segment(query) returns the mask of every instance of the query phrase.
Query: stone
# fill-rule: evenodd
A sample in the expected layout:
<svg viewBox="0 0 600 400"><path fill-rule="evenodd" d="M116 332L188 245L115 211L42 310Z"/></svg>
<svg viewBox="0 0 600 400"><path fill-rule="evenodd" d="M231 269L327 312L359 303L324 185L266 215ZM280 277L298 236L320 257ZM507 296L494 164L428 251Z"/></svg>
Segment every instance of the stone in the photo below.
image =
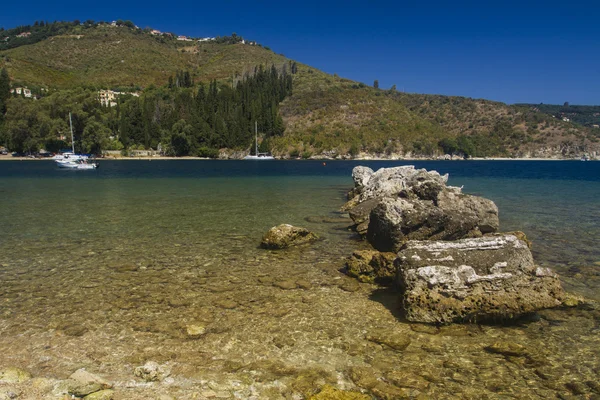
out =
<svg viewBox="0 0 600 400"><path fill-rule="evenodd" d="M394 262L397 254L390 252L382 252L370 250L356 250L346 261L346 273L350 276L357 278L362 282L375 283L391 283L396 274L396 268Z"/></svg>
<svg viewBox="0 0 600 400"><path fill-rule="evenodd" d="M0 383L15 384L22 383L28 380L32 377L30 373L23 369L16 367L10 367L0 371Z"/></svg>
<svg viewBox="0 0 600 400"><path fill-rule="evenodd" d="M379 344L384 345L394 350L399 351L403 351L410 345L411 341L409 337L399 333L391 331L392 332L381 332L373 332L366 335L365 339L372 342Z"/></svg>
<svg viewBox="0 0 600 400"><path fill-rule="evenodd" d="M114 391L109 389L105 389L107 390L103 390L93 393L92 393L84 397L84 400L112 400L114 396Z"/></svg>
<svg viewBox="0 0 600 400"><path fill-rule="evenodd" d="M365 235L369 224L369 220L370 214L375 207L380 203L381 199L379 197L374 199L370 199L357 204L349 209L348 213L357 228L357 232L361 234L361 235Z"/></svg>
<svg viewBox="0 0 600 400"><path fill-rule="evenodd" d="M273 283L273 286L277 287L281 289L286 290L296 289L297 285L295 281L291 280L285 280L283 281L277 281Z"/></svg>
<svg viewBox="0 0 600 400"><path fill-rule="evenodd" d="M485 233L494 232L499 226L497 206L489 200L482 198L463 194L457 195L447 191L440 193L438 201L397 199L385 198L371 211L366 237L375 248L381 251L399 251L403 244L410 240L455 240L465 238L481 236Z"/></svg>
<svg viewBox="0 0 600 400"><path fill-rule="evenodd" d="M170 370L165 366L160 365L153 361L147 361L143 366L139 366L135 368L134 372L134 376L138 377L142 379L147 382L151 382L163 380L165 378L170 375Z"/></svg>
<svg viewBox="0 0 600 400"><path fill-rule="evenodd" d="M206 330L206 326L199 324L190 324L186 326L186 332L188 337L192 339L196 339L200 337L205 334Z"/></svg>
<svg viewBox="0 0 600 400"><path fill-rule="evenodd" d="M386 374L386 379L395 386L403 388L411 388L416 389L421 391L427 389L430 383L430 382L420 376L410 372L404 371L399 371L395 370Z"/></svg>
<svg viewBox="0 0 600 400"><path fill-rule="evenodd" d="M282 224L272 228L263 236L261 243L261 247L268 249L281 249L311 242L317 240L318 236L304 228L297 227L287 224Z"/></svg>
<svg viewBox="0 0 600 400"><path fill-rule="evenodd" d="M485 347L485 350L491 353L500 354L507 356L519 357L526 356L527 352L525 346L516 343L510 342L497 342L489 346Z"/></svg>
<svg viewBox="0 0 600 400"><path fill-rule="evenodd" d="M408 321L443 324L455 322L485 320L508 319L546 308L558 307L561 303L564 293L557 275L549 269L535 266L528 245L513 235L496 235L453 241L408 241L399 253L395 262L398 269L397 280L402 292L405 315Z"/></svg>
<svg viewBox="0 0 600 400"><path fill-rule="evenodd" d="M79 369L72 374L66 381L67 389L68 393L75 396L82 397L104 389L109 389L113 386L109 382L100 377L89 372L84 369Z"/></svg>
<svg viewBox="0 0 600 400"><path fill-rule="evenodd" d="M341 390L329 385L325 385L318 394L312 396L308 400L371 400L371 396L355 391L351 391Z"/></svg>

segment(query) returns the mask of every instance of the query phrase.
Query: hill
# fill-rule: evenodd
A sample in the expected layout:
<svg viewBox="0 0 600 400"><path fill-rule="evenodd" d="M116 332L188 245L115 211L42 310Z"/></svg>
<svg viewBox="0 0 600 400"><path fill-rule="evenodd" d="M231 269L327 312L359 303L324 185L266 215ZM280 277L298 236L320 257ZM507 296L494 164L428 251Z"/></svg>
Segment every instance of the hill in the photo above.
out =
<svg viewBox="0 0 600 400"><path fill-rule="evenodd" d="M234 34L209 40L179 39L173 34L153 34L150 29L143 30L128 21L115 24L86 22L82 24L66 23L45 36L33 33L17 42L16 36L33 27L22 27L0 32L0 39L9 37L10 46L0 47L0 68L6 68L12 80L12 87L26 86L42 97L57 91L73 97L80 87L88 90L87 97L93 101L95 91L102 88L113 88L128 91L143 91L141 100L122 98L123 105L127 110L126 102L151 101L164 111L175 104L176 94L169 94L169 107L161 105L157 89L166 85L182 71L189 72L192 86L215 81L221 91L255 76L258 65L273 66L279 74L292 74L293 86L278 106L267 106L282 117L285 130L280 135L274 117L262 117L265 146L278 156L317 157L321 156L434 157L445 153L469 156L540 157L566 158L600 154L600 130L560 120L529 106L510 106L502 103L458 97L414 94L379 89L323 72L292 60ZM100 109L92 113L87 112L85 118L93 114L96 122L105 125L107 136L118 137L122 126L108 110ZM154 147L161 139L156 132L154 140L124 143L128 147ZM191 117L182 111L166 120L175 122ZM172 129L164 119L154 130ZM240 142L235 149L249 148L250 143ZM201 129L215 129L214 121L205 121L209 126ZM37 130L40 123L36 122L27 128ZM4 140L11 134L5 125ZM190 89L190 97L194 99L196 89ZM234 118L224 116L224 124ZM7 114L7 126L13 116ZM52 107L37 107L48 111ZM228 143L223 139L214 143ZM16 121L11 121L14 132ZM190 131L197 130L192 123ZM246 117L252 118L246 109ZM232 121L228 129L234 129Z"/></svg>
<svg viewBox="0 0 600 400"><path fill-rule="evenodd" d="M537 112L541 112L561 120L568 120L581 125L591 127L598 128L600 125L600 106L593 106L571 105L567 102L562 105L536 104L518 104L518 106L526 107Z"/></svg>

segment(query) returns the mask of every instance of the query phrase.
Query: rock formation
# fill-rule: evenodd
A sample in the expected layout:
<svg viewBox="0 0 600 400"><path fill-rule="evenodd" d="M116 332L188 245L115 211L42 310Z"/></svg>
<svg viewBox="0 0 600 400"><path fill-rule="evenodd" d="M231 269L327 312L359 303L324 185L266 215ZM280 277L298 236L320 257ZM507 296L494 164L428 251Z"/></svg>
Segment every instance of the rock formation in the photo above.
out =
<svg viewBox="0 0 600 400"><path fill-rule="evenodd" d="M350 199L342 209L348 212L358 230L379 253L366 251L353 253L346 265L348 274L366 282L379 282L395 275L402 292L402 301L407 319L418 322L439 323L513 317L540 309L560 305L564 294L557 276L547 268L536 267L529 249L530 244L522 233L501 234L495 232L499 229L498 209L491 200L462 193L461 188L447 186L448 176L410 166L374 170L364 167L356 167L353 171L354 189L347 195ZM395 258L393 267L389 265L390 258Z"/></svg>
<svg viewBox="0 0 600 400"><path fill-rule="evenodd" d="M395 263L398 269L397 279L403 294L403 304L407 320L414 321L436 323L447 323L461 321L473 321L485 319L505 319L544 308L559 306L564 295L557 275L547 268L536 267L527 244L513 235L508 234L453 241L409 241L399 253Z"/></svg>
<svg viewBox="0 0 600 400"><path fill-rule="evenodd" d="M349 194L354 197L343 207L354 221L357 231L365 236L375 248L381 251L397 251L407 240L454 240L462 238L477 237L497 230L499 225L497 206L491 201L480 197L463 194L460 188L446 186L448 175L441 176L437 171L417 170L412 165L392 168L381 169L376 172L364 167L356 167L353 171L354 188Z"/></svg>

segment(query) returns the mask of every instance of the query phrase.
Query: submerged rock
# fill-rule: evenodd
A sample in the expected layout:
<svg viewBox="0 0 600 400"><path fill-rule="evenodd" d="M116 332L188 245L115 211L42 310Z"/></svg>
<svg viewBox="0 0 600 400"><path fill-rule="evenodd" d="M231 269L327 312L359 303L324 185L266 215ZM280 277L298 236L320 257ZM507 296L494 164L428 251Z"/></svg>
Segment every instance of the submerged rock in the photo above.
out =
<svg viewBox="0 0 600 400"><path fill-rule="evenodd" d="M152 361L147 361L143 366L139 366L135 368L134 373L135 376L140 378L147 382L159 381L169 376L170 372L168 368L157 363Z"/></svg>
<svg viewBox="0 0 600 400"><path fill-rule="evenodd" d="M349 391L337 389L329 385L325 385L318 394L312 396L309 400L371 400L371 396L357 392L353 391Z"/></svg>
<svg viewBox="0 0 600 400"><path fill-rule="evenodd" d="M287 224L282 224L272 228L263 236L261 243L261 247L269 249L281 249L314 241L318 239L318 236L304 228L297 227Z"/></svg>
<svg viewBox="0 0 600 400"><path fill-rule="evenodd" d="M358 279L363 282L374 283L374 282L383 283L391 283L396 274L396 268L393 264L397 254L390 252L382 252L370 250L356 250L346 261L346 270L347 274Z"/></svg>
<svg viewBox="0 0 600 400"><path fill-rule="evenodd" d="M398 282L403 291L403 306L408 320L417 322L438 323L446 323L487 319L505 319L514 317L541 309L555 307L561 304L564 293L557 275L547 268L536 267L527 244L513 235L495 235L478 238L453 241L409 241L398 254L396 261Z"/></svg>
<svg viewBox="0 0 600 400"><path fill-rule="evenodd" d="M67 390L69 394L81 397L106 389L110 389L112 386L109 382L98 376L86 371L85 369L79 369L71 375L67 381Z"/></svg>
<svg viewBox="0 0 600 400"><path fill-rule="evenodd" d="M21 383L31 379L31 374L27 371L23 369L15 367L11 367L0 370L0 383L6 383L10 384Z"/></svg>

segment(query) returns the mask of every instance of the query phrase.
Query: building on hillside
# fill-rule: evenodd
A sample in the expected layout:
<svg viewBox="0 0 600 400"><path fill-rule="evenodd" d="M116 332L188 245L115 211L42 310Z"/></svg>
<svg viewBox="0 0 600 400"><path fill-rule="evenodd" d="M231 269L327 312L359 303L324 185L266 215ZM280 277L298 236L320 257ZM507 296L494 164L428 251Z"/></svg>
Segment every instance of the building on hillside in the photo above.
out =
<svg viewBox="0 0 600 400"><path fill-rule="evenodd" d="M29 37L31 34L31 32L24 32L19 34L18 33L17 37L22 38Z"/></svg>
<svg viewBox="0 0 600 400"><path fill-rule="evenodd" d="M150 32L153 35L162 35L162 32L158 30L155 29Z"/></svg>
<svg viewBox="0 0 600 400"><path fill-rule="evenodd" d="M117 96L121 93L110 90L101 90L98 92L99 100L103 106L112 107L116 106L117 105L116 100Z"/></svg>
<svg viewBox="0 0 600 400"><path fill-rule="evenodd" d="M188 36L183 36L181 35L177 37L177 40L182 41L192 41L192 39L187 37Z"/></svg>
<svg viewBox="0 0 600 400"><path fill-rule="evenodd" d="M11 89L10 94L15 93L18 95L22 95L27 98L32 98L32 94L30 89L21 87L19 87L17 88Z"/></svg>
<svg viewBox="0 0 600 400"><path fill-rule="evenodd" d="M215 40L215 38L214 37L210 38L212 37L205 37L207 38L202 38L198 40L199 42L210 41Z"/></svg>
<svg viewBox="0 0 600 400"><path fill-rule="evenodd" d="M561 119L565 122L570 122L570 119L566 117L564 117Z"/></svg>

